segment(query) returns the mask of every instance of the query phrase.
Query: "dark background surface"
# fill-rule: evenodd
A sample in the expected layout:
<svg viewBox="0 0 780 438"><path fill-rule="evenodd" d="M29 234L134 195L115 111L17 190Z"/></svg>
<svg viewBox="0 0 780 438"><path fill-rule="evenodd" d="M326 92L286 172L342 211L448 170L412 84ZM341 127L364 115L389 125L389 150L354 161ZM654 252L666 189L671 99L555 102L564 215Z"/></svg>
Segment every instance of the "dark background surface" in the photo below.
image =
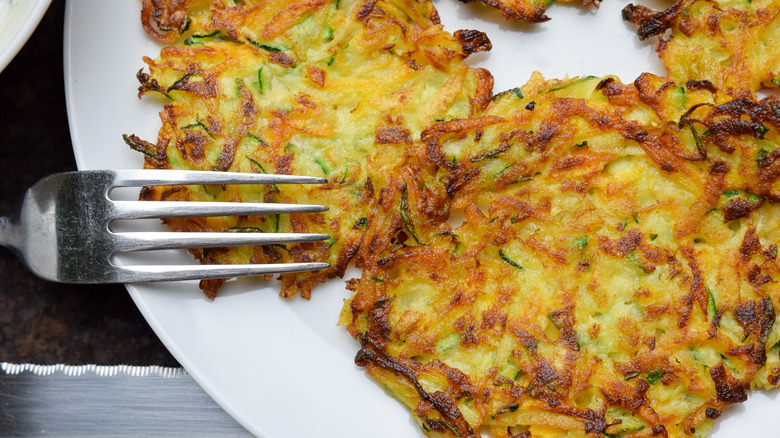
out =
<svg viewBox="0 0 780 438"><path fill-rule="evenodd" d="M28 272L11 251L0 247L0 362L52 364L118 364L179 366L145 321L122 285L81 286L56 284L41 280ZM66 113L62 57L64 1L54 0L35 32L13 61L0 74L0 214L7 215L16 208L26 189L39 179L53 173L76 169Z"/></svg>

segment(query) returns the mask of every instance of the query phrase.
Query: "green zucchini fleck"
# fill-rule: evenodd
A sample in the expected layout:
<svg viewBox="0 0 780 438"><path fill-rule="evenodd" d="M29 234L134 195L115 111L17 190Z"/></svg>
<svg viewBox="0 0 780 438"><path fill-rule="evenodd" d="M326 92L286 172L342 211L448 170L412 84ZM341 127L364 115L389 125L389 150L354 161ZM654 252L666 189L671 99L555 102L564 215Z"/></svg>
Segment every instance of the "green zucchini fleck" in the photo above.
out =
<svg viewBox="0 0 780 438"><path fill-rule="evenodd" d="M251 163L252 164L259 169L262 173L266 174L267 173L263 166L257 161L249 157L246 157Z"/></svg>
<svg viewBox="0 0 780 438"><path fill-rule="evenodd" d="M590 75L582 77L570 81L561 85L560 86L551 88L547 91L548 93L558 91L567 88L576 84L578 84L587 80L595 79L597 77L595 76Z"/></svg>
<svg viewBox="0 0 780 438"><path fill-rule="evenodd" d="M514 162L507 165L501 170L493 176L496 177L497 177L504 173L507 170L512 167L515 163L516 162Z"/></svg>
<svg viewBox="0 0 780 438"><path fill-rule="evenodd" d="M167 88L166 92L169 93L173 90L177 89L177 88L181 83L185 81L194 74L196 73L194 72L189 72L184 74L181 78L177 79L172 85Z"/></svg>
<svg viewBox="0 0 780 438"><path fill-rule="evenodd" d="M749 192L746 196L748 201L752 203L756 203L761 202L762 199L761 196Z"/></svg>
<svg viewBox="0 0 780 438"><path fill-rule="evenodd" d="M263 78L262 76L264 67L260 67L258 70L258 75L257 73L258 79L258 85L259 91L262 95L264 92L264 87Z"/></svg>
<svg viewBox="0 0 780 438"><path fill-rule="evenodd" d="M655 384L656 383L662 379L664 374L662 370L656 370L658 369L651 371L645 376L645 380L649 383L651 384Z"/></svg>
<svg viewBox="0 0 780 438"><path fill-rule="evenodd" d="M700 136L698 132L690 121L688 121L688 125L694 139L695 147L696 145L697 150L702 158L707 158L707 152L701 143Z"/></svg>
<svg viewBox="0 0 780 438"><path fill-rule="evenodd" d="M717 308L714 296L708 286L706 289L708 293L708 313L710 313L710 315L708 315L710 319L714 318L717 313Z"/></svg>
<svg viewBox="0 0 780 438"><path fill-rule="evenodd" d="M449 350L453 348L459 344L460 340L460 333L455 332L439 340L435 346L435 350L439 353Z"/></svg>
<svg viewBox="0 0 780 438"><path fill-rule="evenodd" d="M277 46L272 45L265 43L259 42L254 40L249 37L246 37L247 41L257 47L267 51L274 52L279 52L287 50L287 49Z"/></svg>
<svg viewBox="0 0 780 438"><path fill-rule="evenodd" d="M126 133L122 135L124 141L130 148L134 150L142 153L147 156L151 158L157 158L156 150L153 149L153 144L145 142L142 140L136 138L134 139L130 138Z"/></svg>
<svg viewBox="0 0 780 438"><path fill-rule="evenodd" d="M266 174L268 173L261 164L257 161L253 159L248 156L246 156L246 157L254 167L256 167L262 173ZM271 186L274 191L279 192L279 187L275 184L271 185ZM258 139L261 143L265 145L265 144L262 140Z"/></svg>
<svg viewBox="0 0 780 438"><path fill-rule="evenodd" d="M765 135L769 130L766 126L761 123L759 123L759 125L756 131L756 138L761 139L763 139Z"/></svg>
<svg viewBox="0 0 780 438"><path fill-rule="evenodd" d="M339 180L339 183L343 184L346 181L347 175L349 171L349 165L346 165L342 174Z"/></svg>
<svg viewBox="0 0 780 438"><path fill-rule="evenodd" d="M765 157L769 155L769 151L765 149L762 148L757 154L757 156L755 160L757 164L758 167L764 167L769 164L768 163L765 159Z"/></svg>
<svg viewBox="0 0 780 438"><path fill-rule="evenodd" d="M190 27L192 21L190 17L187 17L187 18L184 24L179 31L180 35L186 32Z"/></svg>
<svg viewBox="0 0 780 438"><path fill-rule="evenodd" d="M212 140L216 139L214 135L210 132L206 125L200 121L197 121L196 123L188 125L181 127L182 130L199 129L203 129L206 133Z"/></svg>
<svg viewBox="0 0 780 438"><path fill-rule="evenodd" d="M215 199L217 199L218 196L210 190L209 186L204 184L202 187L204 191ZM222 186L223 191L224 190L224 186Z"/></svg>
<svg viewBox="0 0 780 438"><path fill-rule="evenodd" d="M639 258L635 251L631 251L626 257L632 265L639 269L646 274L647 274L651 273L640 263Z"/></svg>
<svg viewBox="0 0 780 438"><path fill-rule="evenodd" d="M216 30L208 34L193 34L191 37L187 38L184 42L185 45L202 45L206 43L202 40L212 38L218 38L224 40L231 40L233 39L224 34L220 30Z"/></svg>
<svg viewBox="0 0 780 438"><path fill-rule="evenodd" d="M474 163L482 161L488 159L497 159L499 154L506 151L512 147L514 143L507 143L496 148L492 150L485 152L480 155L470 158L470 162Z"/></svg>
<svg viewBox="0 0 780 438"><path fill-rule="evenodd" d="M267 146L267 145L264 140L261 139L261 138L254 134L247 134L246 136L251 138L258 142L262 146Z"/></svg>
<svg viewBox="0 0 780 438"><path fill-rule="evenodd" d="M501 259L505 262L511 266L516 268L520 270L524 270L524 267L507 256L503 249L499 249L498 253Z"/></svg>
<svg viewBox="0 0 780 438"><path fill-rule="evenodd" d="M193 37L188 37L184 42L185 45L193 45L198 44L200 45L205 44L201 41L197 40Z"/></svg>
<svg viewBox="0 0 780 438"><path fill-rule="evenodd" d="M322 160L318 158L314 159L315 163L320 167L326 176L328 176L331 172L330 168L327 163L326 163Z"/></svg>
<svg viewBox="0 0 780 438"><path fill-rule="evenodd" d="M417 244L424 245L420 240L415 232L411 219L408 214L407 209L408 200L407 197L407 187L406 183L403 184L401 200L399 210L400 208L400 214L405 227Z"/></svg>

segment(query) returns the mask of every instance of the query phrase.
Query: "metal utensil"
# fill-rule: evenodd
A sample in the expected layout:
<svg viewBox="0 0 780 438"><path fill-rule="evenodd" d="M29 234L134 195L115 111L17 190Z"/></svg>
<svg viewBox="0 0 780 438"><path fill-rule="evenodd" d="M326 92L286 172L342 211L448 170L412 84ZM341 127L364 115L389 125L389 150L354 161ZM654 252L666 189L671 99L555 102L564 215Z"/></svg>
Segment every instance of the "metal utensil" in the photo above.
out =
<svg viewBox="0 0 780 438"><path fill-rule="evenodd" d="M0 362L0 437L105 438L165 437L171 438L252 438L251 434L219 407L183 368L152 366L106 365L44 365Z"/></svg>
<svg viewBox="0 0 780 438"><path fill-rule="evenodd" d="M0 217L0 245L11 248L34 274L48 280L70 283L116 283L241 277L325 269L328 263L290 263L234 265L117 265L111 260L117 253L142 250L184 248L197 248L279 244L325 240L330 237L323 234L281 233L115 232L108 227L113 220L125 219L221 216L320 212L328 209L324 206L313 205L224 202L136 201L113 200L108 196L112 189L120 187L215 184L309 184L326 182L321 178L301 176L170 170L102 170L61 173L49 176L36 183L26 192L20 210L10 218Z"/></svg>

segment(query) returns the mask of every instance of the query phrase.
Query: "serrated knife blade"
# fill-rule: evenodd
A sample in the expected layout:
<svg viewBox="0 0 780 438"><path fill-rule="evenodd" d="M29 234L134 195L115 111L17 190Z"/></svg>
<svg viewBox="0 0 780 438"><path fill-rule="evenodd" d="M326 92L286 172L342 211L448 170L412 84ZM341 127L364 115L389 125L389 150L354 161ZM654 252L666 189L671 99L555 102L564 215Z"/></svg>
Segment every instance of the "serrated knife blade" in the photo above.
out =
<svg viewBox="0 0 780 438"><path fill-rule="evenodd" d="M182 368L152 366L54 365L19 364L0 362L0 437L131 437L154 436L177 437L249 437L252 436L215 403Z"/></svg>

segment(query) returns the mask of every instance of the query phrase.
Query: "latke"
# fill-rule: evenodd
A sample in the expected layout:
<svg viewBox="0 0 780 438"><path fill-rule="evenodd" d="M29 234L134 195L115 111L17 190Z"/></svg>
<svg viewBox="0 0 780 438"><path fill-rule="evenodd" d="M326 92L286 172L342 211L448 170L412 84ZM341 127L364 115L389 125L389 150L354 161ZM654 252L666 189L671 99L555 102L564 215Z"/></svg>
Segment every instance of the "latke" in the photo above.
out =
<svg viewBox="0 0 780 438"><path fill-rule="evenodd" d="M780 377L780 329L775 308L780 297L777 257L780 226L777 100L734 99L720 105L711 91L686 87L646 73L630 85L609 77L544 82L538 75L524 87L496 96L481 117L440 123L424 131L418 159L402 170L378 198L364 245L362 278L350 284L355 294L344 306L341 321L362 345L355 361L413 413L423 431L430 436L476 437L488 427L495 437L706 436L725 407L746 400L748 389L777 387Z"/></svg>
<svg viewBox="0 0 780 438"><path fill-rule="evenodd" d="M145 2L143 16L150 34L167 41L178 39L178 43L164 47L156 60L145 58L149 72L139 71L140 96L155 93L166 100L158 139L155 144L131 135L125 138L130 146L145 153L145 167L292 174L326 177L327 184L316 186L146 188L143 199L311 203L330 207L325 213L228 218L167 219L166 223L174 231L277 232L311 232L331 235L329 241L291 245L194 250L195 257L207 264L323 261L332 264L327 271L282 275L281 296L309 296L314 285L341 276L358 251L367 222L366 208L376 189L384 186L422 131L437 121L468 117L482 110L492 93L492 78L486 70L470 68L463 60L468 54L489 48L491 42L479 31L444 32L432 3L402 0L382 1L333 0L292 3L285 1L243 2L235 7L219 2ZM201 288L213 298L224 280L201 282Z"/></svg>

